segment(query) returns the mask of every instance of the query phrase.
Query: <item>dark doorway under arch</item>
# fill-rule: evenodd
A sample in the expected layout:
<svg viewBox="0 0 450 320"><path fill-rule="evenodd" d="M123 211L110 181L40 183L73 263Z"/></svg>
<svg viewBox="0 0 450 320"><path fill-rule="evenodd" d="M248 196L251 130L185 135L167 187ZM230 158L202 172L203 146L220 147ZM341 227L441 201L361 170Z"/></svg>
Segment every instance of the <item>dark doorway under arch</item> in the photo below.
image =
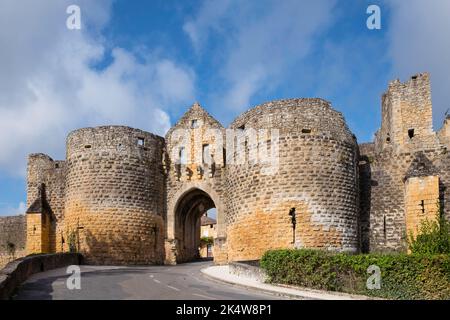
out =
<svg viewBox="0 0 450 320"><path fill-rule="evenodd" d="M183 196L176 207L175 214L175 237L177 241L177 252L176 256L177 263L192 261L199 258L200 236L201 219L202 215L212 208L216 207L211 197L205 192L199 189L192 189Z"/></svg>

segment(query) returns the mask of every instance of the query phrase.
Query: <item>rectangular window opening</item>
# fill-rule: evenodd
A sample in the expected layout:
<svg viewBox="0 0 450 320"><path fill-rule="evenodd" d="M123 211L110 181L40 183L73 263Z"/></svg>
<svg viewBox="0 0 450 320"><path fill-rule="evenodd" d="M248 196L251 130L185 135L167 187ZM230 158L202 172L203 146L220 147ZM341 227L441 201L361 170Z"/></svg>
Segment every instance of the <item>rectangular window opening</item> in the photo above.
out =
<svg viewBox="0 0 450 320"><path fill-rule="evenodd" d="M202 147L202 160L203 164L209 164L211 163L210 148L209 144L204 144Z"/></svg>
<svg viewBox="0 0 450 320"><path fill-rule="evenodd" d="M138 145L140 146L144 146L145 140L144 138L138 138Z"/></svg>
<svg viewBox="0 0 450 320"><path fill-rule="evenodd" d="M303 130L302 128L302 133L306 134L310 134L311 133L311 129L305 128Z"/></svg>
<svg viewBox="0 0 450 320"><path fill-rule="evenodd" d="M198 128L199 124L198 126L198 120L196 119L192 120L191 121L191 128L194 129Z"/></svg>
<svg viewBox="0 0 450 320"><path fill-rule="evenodd" d="M414 136L414 129L409 129L408 131L408 135L411 140Z"/></svg>
<svg viewBox="0 0 450 320"><path fill-rule="evenodd" d="M222 153L223 159L223 164L225 167L227 158L226 152L226 150L224 147L223 150L223 155Z"/></svg>
<svg viewBox="0 0 450 320"><path fill-rule="evenodd" d="M186 159L186 151L184 147L180 147L179 152L179 163L182 164L186 164L187 160Z"/></svg>

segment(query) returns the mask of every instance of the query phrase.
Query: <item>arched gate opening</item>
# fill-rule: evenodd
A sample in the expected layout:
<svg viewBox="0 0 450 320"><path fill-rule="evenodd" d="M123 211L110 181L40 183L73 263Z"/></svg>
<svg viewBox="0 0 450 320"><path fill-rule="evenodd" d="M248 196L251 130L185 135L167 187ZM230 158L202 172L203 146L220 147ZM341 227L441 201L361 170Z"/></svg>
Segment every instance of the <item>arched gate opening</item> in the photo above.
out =
<svg viewBox="0 0 450 320"><path fill-rule="evenodd" d="M178 263L191 261L200 258L201 238L201 217L209 210L216 207L215 203L207 193L199 189L192 189L183 196L178 203L175 210L175 238L177 241L177 247L176 262Z"/></svg>

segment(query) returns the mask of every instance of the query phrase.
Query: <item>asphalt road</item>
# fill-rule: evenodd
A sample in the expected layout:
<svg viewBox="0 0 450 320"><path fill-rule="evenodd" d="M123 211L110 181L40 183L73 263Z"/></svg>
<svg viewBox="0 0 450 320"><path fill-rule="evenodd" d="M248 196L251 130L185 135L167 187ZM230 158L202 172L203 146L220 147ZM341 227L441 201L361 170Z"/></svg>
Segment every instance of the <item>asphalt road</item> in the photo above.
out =
<svg viewBox="0 0 450 320"><path fill-rule="evenodd" d="M224 284L208 278L199 271L213 263L211 262L194 262L175 266L112 267L108 266L81 266L81 289L68 290L66 283L69 276L66 272L66 268L56 269L33 275L20 287L13 299L24 300L36 299L43 300L94 300L98 299L111 300L137 299L158 300L172 299L177 300L240 300L244 299L253 300L279 299L279 297L236 286Z"/></svg>

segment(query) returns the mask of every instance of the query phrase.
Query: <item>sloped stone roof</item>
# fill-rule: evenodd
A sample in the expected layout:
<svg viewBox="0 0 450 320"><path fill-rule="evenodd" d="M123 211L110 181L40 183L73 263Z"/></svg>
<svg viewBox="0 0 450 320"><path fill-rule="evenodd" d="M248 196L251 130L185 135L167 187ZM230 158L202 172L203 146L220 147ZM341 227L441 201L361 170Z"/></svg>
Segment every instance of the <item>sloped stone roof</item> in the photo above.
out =
<svg viewBox="0 0 450 320"><path fill-rule="evenodd" d="M216 220L205 215L204 214L201 218L201 224L202 226L214 224L218 223L216 221Z"/></svg>
<svg viewBox="0 0 450 320"><path fill-rule="evenodd" d="M51 213L51 209L46 199L45 192L45 187L43 183L39 188L38 195L37 197L26 211L27 214L34 213L46 213L50 214Z"/></svg>
<svg viewBox="0 0 450 320"><path fill-rule="evenodd" d="M405 180L411 177L420 177L438 175L439 171L433 164L426 156L423 152L420 152L416 153L415 157L407 171L407 172L405 176Z"/></svg>
<svg viewBox="0 0 450 320"><path fill-rule="evenodd" d="M166 135L166 141L170 137L172 132L177 129L190 129L190 120L194 119L201 118L205 121L204 126L212 128L223 129L222 124L208 113L198 102L195 102L184 114L177 122L175 125L170 128Z"/></svg>

